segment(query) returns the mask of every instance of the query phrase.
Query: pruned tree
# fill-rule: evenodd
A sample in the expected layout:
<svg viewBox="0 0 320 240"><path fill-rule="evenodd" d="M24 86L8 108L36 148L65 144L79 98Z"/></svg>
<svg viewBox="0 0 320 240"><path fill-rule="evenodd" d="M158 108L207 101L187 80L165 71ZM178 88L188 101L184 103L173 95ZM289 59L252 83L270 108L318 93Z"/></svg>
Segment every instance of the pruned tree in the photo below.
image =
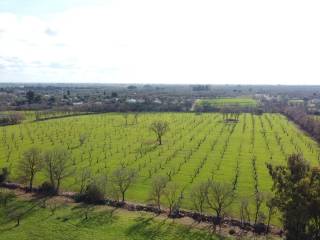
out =
<svg viewBox="0 0 320 240"><path fill-rule="evenodd" d="M92 204L82 204L81 206L84 217L84 220L88 220L89 216L89 213L92 213L94 210L94 205Z"/></svg>
<svg viewBox="0 0 320 240"><path fill-rule="evenodd" d="M79 137L79 141L81 147L85 142L87 138L87 135L85 134L80 134Z"/></svg>
<svg viewBox="0 0 320 240"><path fill-rule="evenodd" d="M51 213L52 217L53 216L58 208L58 203L55 201L49 201L47 204Z"/></svg>
<svg viewBox="0 0 320 240"><path fill-rule="evenodd" d="M156 176L152 179L150 195L150 199L154 201L157 206L160 211L161 209L161 198L164 193L165 189L166 186L168 182L168 178L165 176Z"/></svg>
<svg viewBox="0 0 320 240"><path fill-rule="evenodd" d="M53 149L46 151L44 155L44 168L47 175L50 181L50 182L54 188L56 193L58 193L60 188L61 182L64 179L72 175L74 171L69 152L66 149L62 148L53 148Z"/></svg>
<svg viewBox="0 0 320 240"><path fill-rule="evenodd" d="M216 216L217 223L220 225L225 215L227 209L232 203L234 199L234 192L231 185L224 183L209 181L208 184L207 205L215 212ZM216 225L215 222L214 225Z"/></svg>
<svg viewBox="0 0 320 240"><path fill-rule="evenodd" d="M23 157L19 160L17 167L20 175L23 181L27 181L29 185L29 190L31 191L33 186L33 182L36 175L42 168L43 167L42 154L40 149L36 147L32 147L23 153Z"/></svg>
<svg viewBox="0 0 320 240"><path fill-rule="evenodd" d="M111 181L114 189L116 193L118 193L121 197L122 202L126 201L125 200L125 194L129 188L134 182L137 176L136 170L128 168L124 166L121 166L113 171L111 178Z"/></svg>
<svg viewBox="0 0 320 240"><path fill-rule="evenodd" d="M190 194L190 198L192 202L193 206L193 208L201 214L203 213L207 198L208 194L208 189L209 185L208 182L200 182L193 187L191 192Z"/></svg>
<svg viewBox="0 0 320 240"><path fill-rule="evenodd" d="M135 124L138 124L138 118L139 114L137 112L134 114L134 118Z"/></svg>
<svg viewBox="0 0 320 240"><path fill-rule="evenodd" d="M128 119L129 115L128 112L125 112L122 114L125 121L125 126L129 125L128 124Z"/></svg>
<svg viewBox="0 0 320 240"><path fill-rule="evenodd" d="M4 207L6 207L9 201L15 198L16 197L15 193L9 190L2 188L0 190L0 204Z"/></svg>
<svg viewBox="0 0 320 240"><path fill-rule="evenodd" d="M180 206L182 198L183 197L181 192L180 189L179 185L173 182L169 182L166 187L164 193L165 199L166 197L167 204L169 208L169 214L167 215L171 216L175 215L177 211L179 211Z"/></svg>
<svg viewBox="0 0 320 240"><path fill-rule="evenodd" d="M168 122L159 120L160 121L155 121L151 123L150 127L151 131L153 131L156 135L158 143L160 146L162 143L162 138L165 133L169 130L169 127Z"/></svg>

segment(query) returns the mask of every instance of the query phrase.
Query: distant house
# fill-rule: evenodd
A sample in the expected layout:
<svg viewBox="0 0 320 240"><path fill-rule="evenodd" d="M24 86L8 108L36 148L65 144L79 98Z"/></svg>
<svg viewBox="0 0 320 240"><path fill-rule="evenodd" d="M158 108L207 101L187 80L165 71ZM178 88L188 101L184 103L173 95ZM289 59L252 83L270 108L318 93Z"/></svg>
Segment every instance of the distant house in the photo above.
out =
<svg viewBox="0 0 320 240"><path fill-rule="evenodd" d="M74 102L73 105L76 106L83 105L83 104L82 100L81 102Z"/></svg>
<svg viewBox="0 0 320 240"><path fill-rule="evenodd" d="M126 102L129 103L136 103L138 101L136 99L130 98L132 99L127 99Z"/></svg>
<svg viewBox="0 0 320 240"><path fill-rule="evenodd" d="M137 99L137 102L140 103L144 103L145 101L145 99Z"/></svg>
<svg viewBox="0 0 320 240"><path fill-rule="evenodd" d="M159 104L161 104L163 102L159 99L157 98L152 102Z"/></svg>
<svg viewBox="0 0 320 240"><path fill-rule="evenodd" d="M310 103L315 104L320 104L320 99L313 99L309 101Z"/></svg>

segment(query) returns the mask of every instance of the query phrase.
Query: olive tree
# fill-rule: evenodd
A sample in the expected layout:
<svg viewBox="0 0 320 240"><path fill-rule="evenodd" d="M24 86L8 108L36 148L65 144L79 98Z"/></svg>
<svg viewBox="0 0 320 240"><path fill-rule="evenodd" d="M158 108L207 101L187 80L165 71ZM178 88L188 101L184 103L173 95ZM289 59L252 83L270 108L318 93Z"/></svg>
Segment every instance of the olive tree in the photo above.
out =
<svg viewBox="0 0 320 240"><path fill-rule="evenodd" d="M36 175L42 168L43 166L42 155L41 150L35 147L31 147L31 148L24 152L22 157L19 161L18 164L18 168L19 174L21 177L23 181L27 181L29 185L29 190L31 191L33 186L33 182Z"/></svg>
<svg viewBox="0 0 320 240"><path fill-rule="evenodd" d="M165 133L169 130L169 126L167 122L166 121L162 121L158 120L160 121L155 121L151 123L150 128L150 130L154 132L156 135L159 146L160 145L162 144L162 138Z"/></svg>

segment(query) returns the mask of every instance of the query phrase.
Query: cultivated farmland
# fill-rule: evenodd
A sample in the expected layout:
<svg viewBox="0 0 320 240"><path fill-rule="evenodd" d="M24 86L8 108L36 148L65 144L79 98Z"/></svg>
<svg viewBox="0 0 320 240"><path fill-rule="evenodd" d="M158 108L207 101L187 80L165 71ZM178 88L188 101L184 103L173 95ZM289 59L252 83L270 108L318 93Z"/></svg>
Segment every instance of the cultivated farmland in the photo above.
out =
<svg viewBox="0 0 320 240"><path fill-rule="evenodd" d="M258 103L255 99L247 97L242 97L240 98L225 98L207 99L201 99L197 100L196 104L201 105L208 105L216 107L232 106L245 107L256 107Z"/></svg>
<svg viewBox="0 0 320 240"><path fill-rule="evenodd" d="M192 186L202 181L209 179L233 184L237 194L237 200L233 206L232 215L238 216L239 208L239 199L244 196L253 196L256 191L269 192L272 183L265 164L270 162L277 164L284 163L287 155L296 152L300 152L315 165L319 160L319 149L316 143L280 114L265 114L261 115L245 114L240 114L239 121L224 123L222 114L216 113L201 114L185 113L157 113L125 114L111 113L106 114L71 117L38 122L26 122L20 125L10 126L0 128L0 167L8 167L11 172L11 180L19 181L17 169L17 160L21 158L23 152L32 146L37 146L44 150L57 146L63 146L70 151L73 165L76 169L76 173L64 181L62 186L64 190L79 190L77 174L83 169L91 169L96 176L110 172L121 164L137 170L139 174L138 179L128 192L127 197L128 201L148 202L152 176L163 175L179 185L183 199L182 207L192 209L190 198ZM162 145L157 145L155 135L149 128L151 123L156 120L168 121L170 129L164 136ZM45 176L41 172L34 181L39 184L45 180ZM85 141L81 143L81 136L85 136Z"/></svg>

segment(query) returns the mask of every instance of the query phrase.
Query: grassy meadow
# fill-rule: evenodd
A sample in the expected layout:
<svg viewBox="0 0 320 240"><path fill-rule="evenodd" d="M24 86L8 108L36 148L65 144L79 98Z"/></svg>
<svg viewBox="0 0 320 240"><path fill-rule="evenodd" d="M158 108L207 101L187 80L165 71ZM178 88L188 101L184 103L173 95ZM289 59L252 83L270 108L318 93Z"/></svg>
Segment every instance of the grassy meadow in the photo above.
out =
<svg viewBox="0 0 320 240"><path fill-rule="evenodd" d="M75 170L75 175L68 178L61 184L64 190L79 191L78 176L84 168L90 169L95 176L108 174L122 163L137 170L138 178L127 194L127 200L147 203L149 198L150 185L152 177L156 175L165 175L172 181L179 184L183 198L182 208L192 209L190 198L193 185L208 179L235 184L237 198L231 209L230 214L237 217L239 213L239 202L242 197L252 197L256 190L263 192L269 192L272 183L266 167L266 163L284 164L287 156L292 153L301 152L312 164L317 164L319 159L319 149L317 143L307 136L283 116L279 114L265 114L261 115L241 114L238 122L230 123L224 123L222 114L216 113L207 113L198 115L193 113L143 113L139 114L136 121L134 114L129 114L127 118L117 113L104 114L70 117L37 122L28 121L19 125L0 127L0 167L9 167L11 174L9 178L13 181L19 181L19 176L16 166L24 151L33 146L37 146L44 150L57 146L63 146L70 151ZM154 133L150 131L149 126L154 120L163 120L168 122L170 129L163 138L163 145L157 146ZM42 171L35 179L36 185L42 183L46 178ZM82 146L79 140L82 135L86 135L86 140Z"/></svg>
<svg viewBox="0 0 320 240"><path fill-rule="evenodd" d="M12 201L4 208L0 207L0 239L13 240L39 240L43 239L50 240L77 240L75 239L89 240L93 239L98 240L112 239L123 240L142 240L146 239L177 240L187 239L198 240L202 239L209 240L227 239L226 238L218 237L207 230L193 229L186 225L176 223L172 220L164 218L159 218L152 214L137 212L131 212L104 207L100 208L91 209L86 220L84 214L85 208L80 205L57 203L55 211L51 211L49 206L43 209L40 204L34 201L26 201L21 199ZM18 227L17 221L15 217L19 212L23 213ZM12 212L9 215L5 212Z"/></svg>

